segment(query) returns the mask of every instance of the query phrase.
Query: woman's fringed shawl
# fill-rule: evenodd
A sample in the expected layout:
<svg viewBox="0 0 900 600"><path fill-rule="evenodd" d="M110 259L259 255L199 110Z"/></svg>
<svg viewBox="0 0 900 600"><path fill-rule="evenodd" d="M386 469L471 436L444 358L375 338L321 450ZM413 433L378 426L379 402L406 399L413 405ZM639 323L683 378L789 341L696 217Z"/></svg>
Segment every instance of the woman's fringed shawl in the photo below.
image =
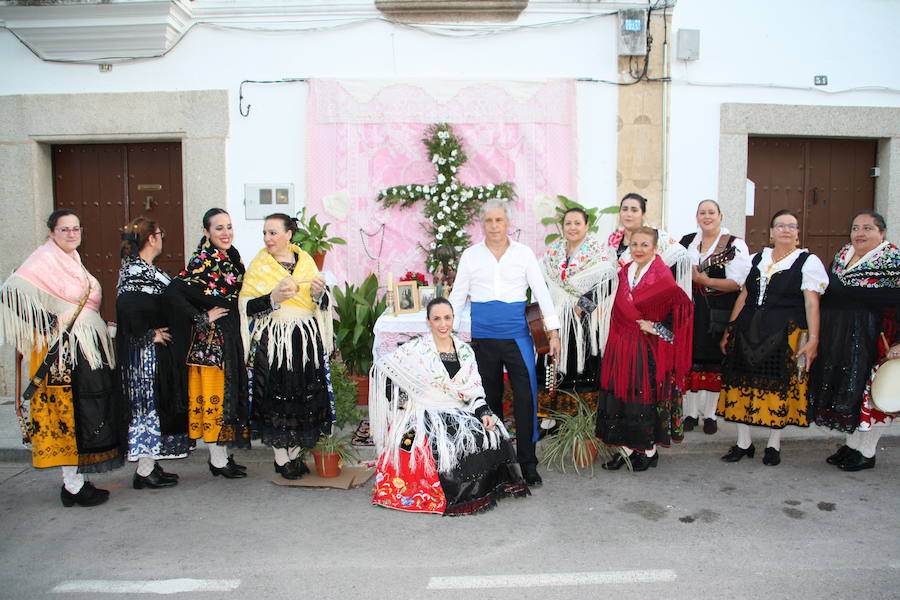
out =
<svg viewBox="0 0 900 600"><path fill-rule="evenodd" d="M844 285L850 287L873 288L900 288L900 249L891 242L884 241L861 258L852 268L848 266L855 254L852 244L846 244L836 255L831 269Z"/></svg>
<svg viewBox="0 0 900 600"><path fill-rule="evenodd" d="M414 428L415 435L409 457L409 467L415 469L417 449L424 448L426 436L435 452L438 472L446 473L452 471L461 456L482 450L498 448L501 437L509 435L499 420L494 431L486 430L481 421L473 412L477 400L485 396L472 347L453 335L460 367L459 373L450 378L437 350L432 335L426 334L401 346L391 354L380 359L370 370L369 405L370 429L374 438L378 457L386 452L393 466L399 465L401 444L406 433ZM483 444L479 447L476 432L483 434ZM405 393L405 403L401 398L401 392ZM388 382L393 383L388 391Z"/></svg>
<svg viewBox="0 0 900 600"><path fill-rule="evenodd" d="M612 379L614 396L624 401L645 404L655 402L663 396L668 381L673 380L679 391L684 391L686 378L691 367L693 304L689 296L679 288L661 257L656 256L634 290L629 289L627 265L619 272L619 285L612 314L611 331L602 370L601 386L608 391ZM640 319L661 323L671 317L674 339L672 343L663 341L660 337L642 332L636 321ZM655 362L655 379L651 382L648 357L651 353Z"/></svg>
<svg viewBox="0 0 900 600"><path fill-rule="evenodd" d="M666 265L674 270L675 279L679 287L691 298L692 292L692 273L690 257L686 249L680 244L678 239L671 236L665 231L657 228L659 238L657 244L658 254ZM624 229L618 229L609 236L608 245L615 250L619 245L624 235ZM632 261L630 249L626 248L617 261L621 267Z"/></svg>
<svg viewBox="0 0 900 600"><path fill-rule="evenodd" d="M111 367L115 364L112 343L105 323L99 313L101 302L100 282L84 268L77 251L67 255L51 238L43 244L37 248L7 280L0 290L0 343L13 343L19 352L25 355L60 342L59 365L74 366L80 350L91 369L97 369L105 364ZM70 332L62 333L81 301L89 285L90 291L87 302Z"/></svg>
<svg viewBox="0 0 900 600"><path fill-rule="evenodd" d="M594 236L589 233L570 258L566 256L566 241L563 237L550 245L542 261L545 279L560 321L561 355L557 362L559 370L564 374L568 361L569 337L575 335L577 358L577 372L583 371L587 354L595 356L605 348L609 331L610 316L617 285L617 265L614 251ZM585 336L583 320L577 316L575 309L580 297L589 292L597 307L589 316L587 324L588 330Z"/></svg>
<svg viewBox="0 0 900 600"><path fill-rule="evenodd" d="M249 352L251 339L258 342L264 331L268 331L267 355L271 364L291 365L293 360L292 334L295 328L299 329L302 341L303 365L312 359L319 368L314 321L327 354L333 351L333 330L331 301L325 311L316 306L311 297L309 280L318 275L319 271L310 255L291 243L289 248L299 257L292 273L288 273L264 247L253 260L245 275L242 289L239 296L239 307L241 319L241 333L244 340L245 353ZM250 300L270 293L284 277L289 275L298 282L299 290L293 297L281 303L280 308L254 320L252 333L250 327L250 317L247 313L247 305Z"/></svg>

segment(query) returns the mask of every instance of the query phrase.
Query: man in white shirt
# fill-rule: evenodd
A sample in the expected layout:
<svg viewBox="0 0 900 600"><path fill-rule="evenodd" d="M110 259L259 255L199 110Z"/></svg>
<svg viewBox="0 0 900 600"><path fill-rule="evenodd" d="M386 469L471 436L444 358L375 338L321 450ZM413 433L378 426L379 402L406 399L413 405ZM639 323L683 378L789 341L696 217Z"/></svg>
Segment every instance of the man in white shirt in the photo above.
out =
<svg viewBox="0 0 900 600"><path fill-rule="evenodd" d="M534 348L525 318L526 290L530 288L541 309L550 340L550 354L559 357L559 321L535 255L530 248L510 239L508 234L510 222L507 202L490 199L482 208L481 219L485 240L465 250L461 256L455 281L449 299L457 316L461 314L467 299L471 300L472 342L488 405L499 418L503 419L503 369L507 371L513 391L517 454L526 482L534 487L543 482L536 469L535 444L538 438L536 413L537 403L537 385Z"/></svg>

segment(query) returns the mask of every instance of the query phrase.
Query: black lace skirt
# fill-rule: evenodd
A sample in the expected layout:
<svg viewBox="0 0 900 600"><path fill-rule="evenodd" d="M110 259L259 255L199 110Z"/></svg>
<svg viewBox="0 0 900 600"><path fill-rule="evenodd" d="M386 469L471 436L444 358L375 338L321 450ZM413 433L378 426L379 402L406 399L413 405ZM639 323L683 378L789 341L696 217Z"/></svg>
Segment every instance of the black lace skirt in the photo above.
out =
<svg viewBox="0 0 900 600"><path fill-rule="evenodd" d="M290 364L281 363L273 365L269 362L265 348L268 344L268 332L264 332L252 351L253 374L252 379L251 422L250 427L252 436L267 445L278 448L302 447L311 448L323 433L330 433L332 413L326 378L324 349L320 337L315 338L315 347L304 352L300 330L296 328L292 334L293 356ZM309 359L304 365L303 358L305 354Z"/></svg>

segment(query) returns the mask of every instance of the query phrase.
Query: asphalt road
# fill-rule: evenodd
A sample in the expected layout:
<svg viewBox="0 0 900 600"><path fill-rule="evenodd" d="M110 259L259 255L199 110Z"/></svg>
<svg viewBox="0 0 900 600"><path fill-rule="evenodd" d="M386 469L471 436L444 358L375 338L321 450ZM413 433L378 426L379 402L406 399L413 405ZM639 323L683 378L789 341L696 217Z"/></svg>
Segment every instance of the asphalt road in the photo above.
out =
<svg viewBox="0 0 900 600"><path fill-rule="evenodd" d="M720 463L718 444L686 444L677 450L662 451L659 467L643 473L597 471L593 476L542 470L546 484L529 498L502 501L496 510L478 516L453 518L402 513L370 506L371 486L342 491L273 486L270 453L258 450L237 457L251 469L248 479L229 481L209 476L205 452L165 467L182 475L179 486L167 490L132 490L130 467L92 479L113 492L109 503L95 508L63 508L59 501L59 470L38 471L23 463L0 462L0 599L148 598L154 595L124 592L144 580L147 592L200 588L171 595L176 598L270 599L537 598L766 598L900 598L900 437L883 438L875 470L846 474L823 462L835 446L834 439L783 441L783 463L775 468L763 466L759 457L734 464Z"/></svg>

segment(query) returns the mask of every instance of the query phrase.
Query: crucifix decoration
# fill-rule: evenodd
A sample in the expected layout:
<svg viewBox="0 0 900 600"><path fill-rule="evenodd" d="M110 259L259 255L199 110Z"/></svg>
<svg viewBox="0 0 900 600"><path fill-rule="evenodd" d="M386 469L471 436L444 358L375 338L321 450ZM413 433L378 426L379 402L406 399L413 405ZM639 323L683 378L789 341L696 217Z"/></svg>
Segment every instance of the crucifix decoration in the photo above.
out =
<svg viewBox="0 0 900 600"><path fill-rule="evenodd" d="M461 252L470 245L471 239L466 230L475 217L480 204L490 199L515 200L515 191L511 182L478 186L467 186L459 182L457 174L467 158L458 138L454 135L450 124L440 123L429 127L422 141L427 148L431 161L437 169L435 180L429 184L409 184L390 187L379 192L378 199L387 208L398 204L402 207L410 207L420 200L425 201L423 226L431 235L433 240L421 248L426 254L426 266L429 272L436 273L439 265L445 276L450 271L455 272ZM452 258L447 258L448 253L452 254Z"/></svg>

